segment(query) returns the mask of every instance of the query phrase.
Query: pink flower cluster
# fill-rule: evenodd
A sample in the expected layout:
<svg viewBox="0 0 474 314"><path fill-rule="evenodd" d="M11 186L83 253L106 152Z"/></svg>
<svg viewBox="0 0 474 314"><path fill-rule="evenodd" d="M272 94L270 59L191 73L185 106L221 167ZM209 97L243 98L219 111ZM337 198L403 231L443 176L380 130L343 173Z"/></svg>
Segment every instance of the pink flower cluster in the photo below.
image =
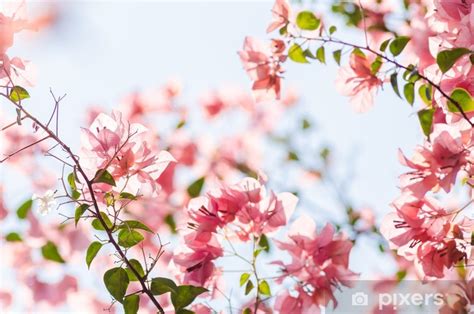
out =
<svg viewBox="0 0 474 314"><path fill-rule="evenodd" d="M157 152L153 146L148 142L150 135L142 124L130 124L122 120L121 113L116 111L110 116L103 114L99 114L89 128L83 130L81 141L82 145L82 150L81 161L91 173L92 178L99 170L107 170L112 176L116 183L122 189L126 186L128 191L134 194L148 187L151 192L156 192L159 188L157 180L170 163L175 161L173 157L166 151ZM97 184L102 190L107 191L111 190L113 186L106 184Z"/></svg>
<svg viewBox="0 0 474 314"><path fill-rule="evenodd" d="M188 207L188 213L191 220L188 223L188 227L191 231L184 235L186 250L175 255L174 261L185 274L183 281L192 284L204 285L214 272L214 260L223 255L223 248L217 236L220 231L224 232L224 228L232 223L232 230L241 241L247 241L258 238L263 234L270 235L285 225L296 207L297 199L292 193L284 193L276 194L271 191L267 192L261 182L251 178L245 178L238 184L231 186L225 186L215 191L211 191L205 196L191 200ZM234 235L225 234L230 238Z"/></svg>
<svg viewBox="0 0 474 314"><path fill-rule="evenodd" d="M319 313L320 306L326 307L332 300L334 307L338 306L333 291L341 286L351 286L351 280L357 279L357 274L348 269L349 263L349 255L353 244L344 234L336 234L334 227L328 224L317 234L314 221L309 217L303 215L293 223L289 232L287 242L276 241L277 246L291 255L292 259L291 263L286 264L281 261L276 261L272 263L282 267L282 274L276 282L282 283L286 278L291 277L298 281L294 287L297 297L286 290L277 297L275 308L282 313Z"/></svg>
<svg viewBox="0 0 474 314"><path fill-rule="evenodd" d="M429 140L422 146L418 146L413 157L409 159L400 153L400 162L414 170L403 174L400 178L400 184L403 194L392 204L396 211L388 215L383 222L381 231L390 242L392 249L398 249L398 254L414 262L420 277L424 279L437 278L442 278L446 269L450 268L458 262L470 257L470 236L474 221L466 217L459 221L457 219L463 208L452 210L445 209L437 200L426 194L430 192L437 192L441 189L449 193L461 170L467 183L471 184L474 169L472 167L473 158L471 149L474 139L472 129L468 128L463 129L458 125L441 124L435 124Z"/></svg>
<svg viewBox="0 0 474 314"><path fill-rule="evenodd" d="M244 44L243 50L238 53L248 75L253 82L252 88L257 102L280 99L280 87L281 75L283 72L281 65L286 59L284 52L287 45L281 40L272 39L270 43L264 43L252 37L246 37Z"/></svg>

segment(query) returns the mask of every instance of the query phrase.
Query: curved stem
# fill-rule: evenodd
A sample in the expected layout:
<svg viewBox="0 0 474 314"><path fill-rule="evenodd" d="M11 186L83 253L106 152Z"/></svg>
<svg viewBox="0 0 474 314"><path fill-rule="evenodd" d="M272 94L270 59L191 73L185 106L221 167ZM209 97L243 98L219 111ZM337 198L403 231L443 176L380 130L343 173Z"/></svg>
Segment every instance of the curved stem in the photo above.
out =
<svg viewBox="0 0 474 314"><path fill-rule="evenodd" d="M337 39L331 37L325 38L310 38L302 36L297 37L292 35L293 38L301 38L307 40L321 41L324 43L333 43L340 44L354 48L356 48L367 51L377 56L401 69L407 70L411 71L412 69L400 63L373 49L368 46L363 46L347 42ZM419 77L425 81L441 93L442 96L452 103L457 108L464 119L474 128L474 123L470 121L469 117L467 116L459 102L454 99L445 92L440 86L424 75L418 73Z"/></svg>
<svg viewBox="0 0 474 314"><path fill-rule="evenodd" d="M84 180L90 192L91 197L96 217L99 221L107 234L108 240L114 247L127 266L138 279L142 287L143 291L150 299L160 313L164 314L164 310L146 284L146 277L142 277L130 262L125 253L113 237L113 230L109 228L100 214L99 206L93 190L92 181L87 175L81 165L77 156L72 152L71 148L64 143L58 136L45 125L27 111L20 105L9 98L6 94L0 93L0 95L7 99L10 102L28 118L34 122L37 126L47 133L49 138L51 138L64 149L64 150L71 158L78 171Z"/></svg>

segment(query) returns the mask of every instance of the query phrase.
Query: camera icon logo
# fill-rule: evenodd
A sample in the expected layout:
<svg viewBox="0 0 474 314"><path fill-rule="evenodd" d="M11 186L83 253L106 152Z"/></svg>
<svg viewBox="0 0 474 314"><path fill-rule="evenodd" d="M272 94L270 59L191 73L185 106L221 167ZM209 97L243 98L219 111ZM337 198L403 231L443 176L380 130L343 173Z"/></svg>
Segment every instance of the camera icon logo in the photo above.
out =
<svg viewBox="0 0 474 314"><path fill-rule="evenodd" d="M362 292L358 292L352 295L352 305L355 306L367 306L368 304L368 296L366 293Z"/></svg>

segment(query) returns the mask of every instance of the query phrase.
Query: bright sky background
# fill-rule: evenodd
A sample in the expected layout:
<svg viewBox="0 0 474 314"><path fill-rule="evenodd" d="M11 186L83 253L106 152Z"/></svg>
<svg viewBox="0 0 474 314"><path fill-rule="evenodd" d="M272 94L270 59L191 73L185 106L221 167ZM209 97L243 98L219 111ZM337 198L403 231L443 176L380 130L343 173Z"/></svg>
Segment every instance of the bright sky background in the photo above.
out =
<svg viewBox="0 0 474 314"><path fill-rule="evenodd" d="M176 1L163 2L143 1L67 1L59 3L63 13L59 26L44 35L37 35L31 41L29 34L17 36L16 45L11 53L33 61L38 69L38 85L30 91L34 104L34 111L45 117L51 110L50 86L58 94L69 94L62 104L62 131L66 141L77 147L77 138L85 110L89 105L96 104L112 107L126 94L137 89L144 89L165 83L169 78L179 78L184 84L185 99L195 100L203 91L231 83L250 88L250 82L243 70L236 52L241 48L245 36L250 35L266 39L265 29L270 19L271 1L254 2L242 1L226 2ZM369 205L382 214L389 211L388 205L397 195L397 177L403 171L397 160L397 151L399 147L410 153L416 144L421 142L422 138L414 111L391 91L379 92L374 109L366 114L353 114L347 99L336 92L334 82L338 68L328 54L328 65L301 65L288 62L284 85L296 87L301 93L305 111L311 112L319 131L316 141L328 143L336 152L337 163L353 169L355 178L347 192L360 206ZM19 183L8 190L8 205L17 204L27 196ZM362 254L351 262L359 272L371 268L366 255ZM0 165L0 175L4 185L13 179ZM354 41L361 39L354 34L340 32L339 36ZM315 198L325 198L316 191ZM290 123L283 118L280 123Z"/></svg>

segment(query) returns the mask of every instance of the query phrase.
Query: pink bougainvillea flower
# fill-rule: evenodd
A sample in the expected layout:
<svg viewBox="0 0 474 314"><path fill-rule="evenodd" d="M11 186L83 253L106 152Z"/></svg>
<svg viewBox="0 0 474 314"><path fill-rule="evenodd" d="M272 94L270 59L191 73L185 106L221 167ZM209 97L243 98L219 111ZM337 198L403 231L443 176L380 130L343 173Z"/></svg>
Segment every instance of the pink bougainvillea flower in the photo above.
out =
<svg viewBox="0 0 474 314"><path fill-rule="evenodd" d="M374 97L377 90L382 84L382 82L371 70L371 62L367 57L354 53L352 53L350 57L350 62L348 66L341 67L339 70L336 82L336 88L342 95L350 97L350 101L353 108L356 112L366 112L374 106Z"/></svg>
<svg viewBox="0 0 474 314"><path fill-rule="evenodd" d="M285 61L286 57L283 53L285 46L284 42L280 40L273 40L269 43L266 44L252 37L246 37L245 39L243 51L239 51L239 55L244 67L252 81L254 82L252 89L257 102L268 100L280 99L280 75L284 72L280 64Z"/></svg>
<svg viewBox="0 0 474 314"><path fill-rule="evenodd" d="M154 193L159 186L156 181L170 163L175 161L173 157L166 151L157 151L147 142L148 131L142 124L129 124L123 121L120 113L116 111L110 116L103 114L99 114L89 128L83 130L82 137L82 160L93 176L99 170L106 169L113 177L115 181L123 180L135 193L145 184L149 186Z"/></svg>
<svg viewBox="0 0 474 314"><path fill-rule="evenodd" d="M287 0L276 0L272 9L272 21L270 25L268 26L267 31L269 33L277 29L279 29L285 26L289 23L290 15L291 17L292 12L291 8Z"/></svg>
<svg viewBox="0 0 474 314"><path fill-rule="evenodd" d="M239 239L245 242L251 239L257 239L263 234L271 234L287 224L288 220L295 208L298 199L291 193L284 193L276 194L272 192L268 193L262 183L252 178L246 178L237 184L229 186L225 186L211 191L204 196L190 200L188 207L188 215L190 219L187 225L188 232L184 235L185 243L185 249L176 254L173 262L182 270L186 272L184 278L185 282L193 282L203 284L212 276L215 268L213 261L224 254L216 235L227 226L232 225L231 229ZM234 235L228 235L234 238Z"/></svg>
<svg viewBox="0 0 474 314"><path fill-rule="evenodd" d="M424 146L418 146L413 157L409 159L404 156L400 152L399 157L402 164L413 169L413 171L404 174L400 177L401 187L410 191L415 195L422 196L429 191L441 188L449 192L456 179L457 174L463 165L467 163L468 152L467 148L471 141L469 134L452 125L442 124L435 124L430 135L430 141L426 141Z"/></svg>
<svg viewBox="0 0 474 314"><path fill-rule="evenodd" d="M381 232L389 242L391 249L397 249L399 255L414 262L418 276L423 280L429 280L433 278L443 278L445 270L451 267L462 259L466 259L470 253L470 234L472 229L472 220L464 219L458 223L452 222L456 215L456 211L449 212L440 206L439 202L430 197L419 199L408 193L403 193L393 204L397 212L386 216L381 226ZM465 239L469 239L468 243Z"/></svg>
<svg viewBox="0 0 474 314"><path fill-rule="evenodd" d="M309 217L303 215L293 223L288 234L288 241L282 242L276 241L277 246L281 249L286 251L291 255L292 259L291 264L286 264L281 261L276 261L272 263L281 266L282 270L282 276L276 281L280 282L289 277L293 277L299 282L303 283L313 289L298 290L299 294L298 298L293 298L285 295L280 302L290 304L296 309L301 308L307 297L311 300L310 305L318 306L326 306L332 300L334 307L338 305L334 295L334 290L341 285L346 286L351 286L351 280L355 279L358 275L348 269L349 260L349 256L353 243L342 234L336 234L334 227L328 223L319 233L316 233L316 227L314 221ZM305 305L304 311L308 309L309 305Z"/></svg>

